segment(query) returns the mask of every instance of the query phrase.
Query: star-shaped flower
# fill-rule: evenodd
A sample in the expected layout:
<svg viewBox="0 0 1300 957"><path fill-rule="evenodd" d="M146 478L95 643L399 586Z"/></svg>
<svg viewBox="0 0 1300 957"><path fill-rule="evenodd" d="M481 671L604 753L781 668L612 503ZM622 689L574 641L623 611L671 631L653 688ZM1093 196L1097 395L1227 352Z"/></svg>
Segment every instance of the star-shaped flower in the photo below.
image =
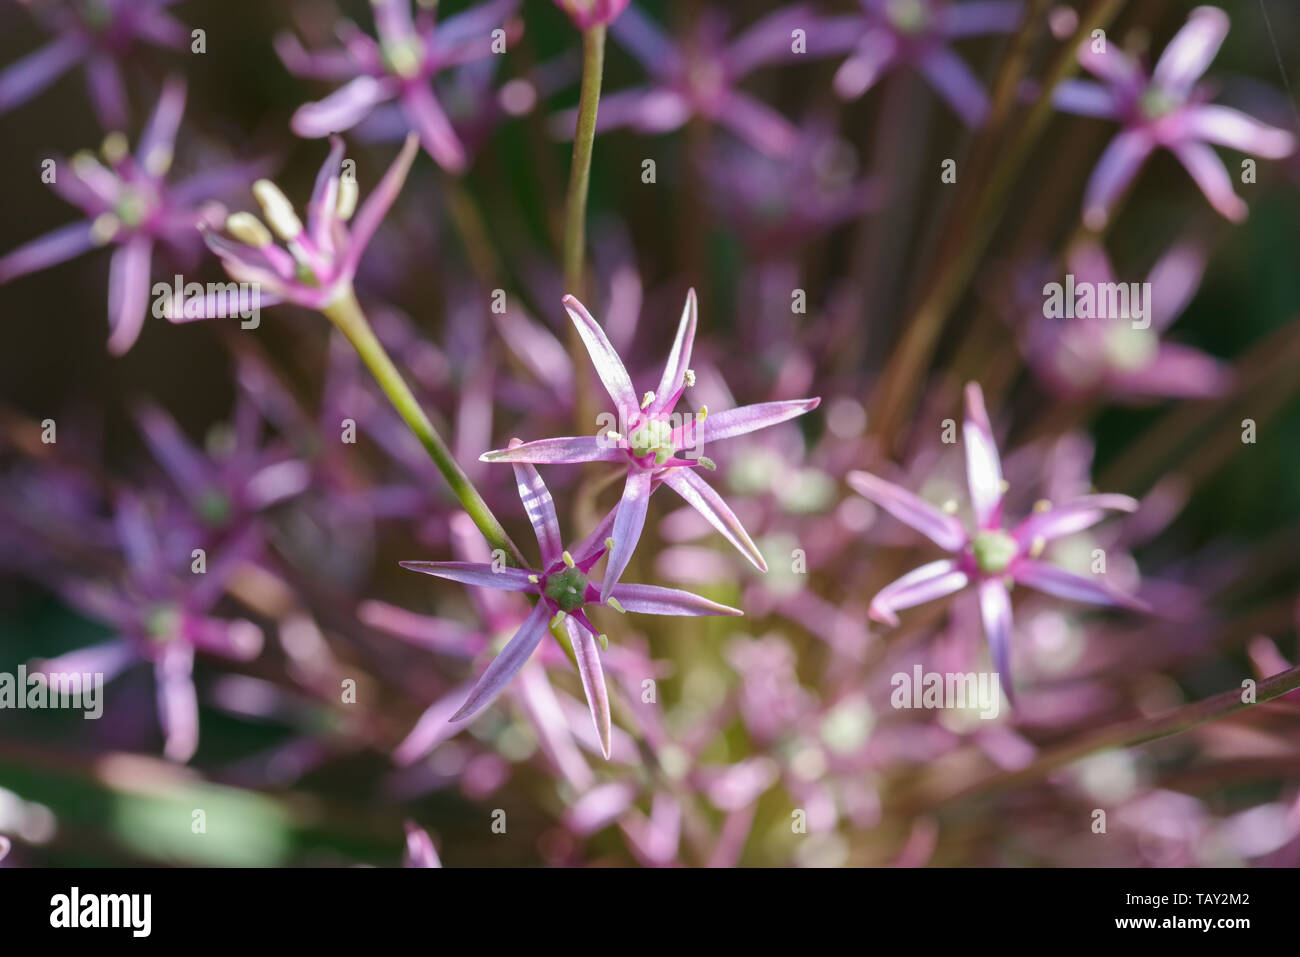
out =
<svg viewBox="0 0 1300 957"><path fill-rule="evenodd" d="M701 453L707 444L784 422L818 407L819 398L760 403L711 414L706 409L684 416L673 411L686 388L694 383L694 372L689 368L697 324L697 299L693 289L688 292L676 336L657 389L637 395L624 364L597 322L574 296L566 296L563 301L615 406L620 430L605 428L599 435L543 439L485 453L482 460L555 464L600 461L626 463L629 472L612 531L613 538L601 600L607 600L629 561L642 532L652 491L662 482L678 493L761 571L768 570L765 561L741 523L719 494L699 477L695 468L716 469L715 462Z"/></svg>
<svg viewBox="0 0 1300 957"><path fill-rule="evenodd" d="M1228 16L1217 8L1205 6L1194 9L1184 27L1174 36L1149 74L1144 66L1118 48L1109 45L1098 53L1087 40L1077 53L1080 64L1104 83L1075 80L1059 83L1054 94L1055 105L1065 112L1114 119L1124 127L1100 157L1087 186L1084 202L1085 222L1094 229L1103 228L1114 206L1152 152L1160 146L1169 150L1189 172L1213 208L1230 220L1241 221L1247 214L1246 204L1234 193L1230 175L1210 144L1216 144L1270 159L1286 158L1295 149L1295 137L1287 131L1268 126L1235 109L1207 102L1212 92L1200 81L1230 29Z"/></svg>
<svg viewBox="0 0 1300 957"><path fill-rule="evenodd" d="M401 562L404 568L472 585L535 595L539 599L531 614L474 686L462 708L449 720L458 721L475 713L489 703L521 669L537 647L549 625L563 623L567 629L587 700L605 757L609 758L612 735L607 691L597 643L608 641L588 618L585 606L603 602L616 610L661 615L742 615L741 611L685 591L649 585L624 584L604 586L590 578L592 568L608 550L608 533L615 520L612 511L583 542L571 550L564 550L553 500L538 471L530 464L514 464L517 487L537 539L541 555L541 569L534 571L478 562Z"/></svg>
<svg viewBox="0 0 1300 957"><path fill-rule="evenodd" d="M337 29L344 49L309 53L291 33L277 37L276 48L287 69L298 76L346 82L322 100L301 106L290 121L296 135L317 139L351 129L380 105L393 100L400 104L410 129L416 131L425 149L438 165L453 173L462 172L467 163L465 151L447 115L432 91L431 78L440 71L493 55L492 35L514 11L520 0L494 0L436 24L434 11L426 8L412 16L409 0L371 0L378 40L362 32L356 25L344 20Z"/></svg>
<svg viewBox="0 0 1300 957"><path fill-rule="evenodd" d="M988 110L988 99L977 77L949 46L953 40L984 34L1007 33L1017 27L1023 6L1015 0L979 0L967 3L951 3L946 0L861 0L861 13L826 20L821 29L824 35L813 45L818 53L851 52L836 73L833 82L836 93L845 100L858 99L889 70L909 65L918 70L968 126L981 124Z"/></svg>
<svg viewBox="0 0 1300 957"><path fill-rule="evenodd" d="M206 244L222 261L227 273L237 281L259 284L261 306L287 301L320 311L350 287L365 249L400 191L418 150L418 138L412 134L371 195L357 208L358 187L355 178L342 176L344 144L340 137L331 138L332 149L317 176L308 206L305 228L288 199L275 184L263 178L252 189L272 230L285 242L287 249L274 244L271 233L259 219L247 212L234 213L226 221L226 230L234 240L201 226ZM187 303L182 311L172 303L165 314L173 322L183 322L226 314L211 303L195 310Z"/></svg>
<svg viewBox="0 0 1300 957"><path fill-rule="evenodd" d="M151 264L156 246L165 246L177 259L193 258L199 248L193 229L222 208L211 200L252 179L254 166L230 166L209 170L170 185L167 180L186 97L185 82L173 78L167 82L133 155L123 134L114 133L105 138L102 150L103 163L88 151L75 154L69 163L57 163L57 177L50 185L65 200L80 208L85 218L25 244L0 259L0 283L61 263L103 245L115 245L110 265L108 303L110 334L107 347L114 356L125 353L136 342L149 309Z"/></svg>
<svg viewBox="0 0 1300 957"><path fill-rule="evenodd" d="M898 625L896 612L974 586L978 592L983 622L995 667L1002 676L1010 699L1011 606L1008 585L1017 583L1065 599L1144 610L1141 600L1116 590L1101 581L1080 576L1039 560L1047 542L1092 527L1109 511L1134 512L1138 503L1129 496L1112 494L1084 495L1056 506L1042 501L1032 514L1009 530L1004 529L1003 503L1005 491L999 455L978 383L966 385L966 416L963 427L968 485L976 526L969 532L955 515L935 507L909 491L866 472L849 473L850 486L890 514L925 535L952 555L919 567L886 586L871 600L870 616L891 625Z"/></svg>

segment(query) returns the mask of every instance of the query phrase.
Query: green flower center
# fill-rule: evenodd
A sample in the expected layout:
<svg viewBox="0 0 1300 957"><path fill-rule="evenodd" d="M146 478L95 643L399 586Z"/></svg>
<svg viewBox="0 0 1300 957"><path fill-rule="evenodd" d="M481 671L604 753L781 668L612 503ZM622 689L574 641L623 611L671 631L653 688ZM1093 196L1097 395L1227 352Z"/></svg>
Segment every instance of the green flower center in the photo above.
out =
<svg viewBox="0 0 1300 957"><path fill-rule="evenodd" d="M891 24L900 32L908 34L915 34L924 30L929 25L929 16L924 0L890 0L887 6L887 16Z"/></svg>
<svg viewBox="0 0 1300 957"><path fill-rule="evenodd" d="M202 494L197 505L198 512L203 521L211 525L221 525L229 519L232 511L232 505L228 497L220 491L215 489L210 489Z"/></svg>
<svg viewBox="0 0 1300 957"><path fill-rule="evenodd" d="M143 222L147 209L144 199L134 190L127 189L123 191L114 208L114 213L119 221L125 226L129 228L137 227Z"/></svg>
<svg viewBox="0 0 1300 957"><path fill-rule="evenodd" d="M585 596L589 578L577 568L568 568L547 576L544 587L544 594L553 601L566 613L574 612L585 604Z"/></svg>
<svg viewBox="0 0 1300 957"><path fill-rule="evenodd" d="M977 566L984 574L998 574L1004 571L1019 552L1019 546L1011 536L1000 530L979 532L975 537L973 543L973 552Z"/></svg>
<svg viewBox="0 0 1300 957"><path fill-rule="evenodd" d="M1134 371L1144 368L1153 360L1158 349L1158 341L1156 336L1146 329L1135 329L1128 325L1117 325L1109 329L1105 338L1106 353L1112 365L1126 371Z"/></svg>
<svg viewBox="0 0 1300 957"><path fill-rule="evenodd" d="M383 48L383 57L388 67L396 74L406 79L410 79L419 74L423 61L424 49L421 43L414 37L405 41L387 44Z"/></svg>
<svg viewBox="0 0 1300 957"><path fill-rule="evenodd" d="M1147 87L1141 95L1139 105L1142 113L1147 119L1156 120L1168 114L1181 105L1180 100L1159 87L1153 84Z"/></svg>
<svg viewBox="0 0 1300 957"><path fill-rule="evenodd" d="M175 607L168 605L159 605L148 612L145 621L145 626L148 637L153 641L159 644L167 643L178 636L181 623L181 614Z"/></svg>
<svg viewBox="0 0 1300 957"><path fill-rule="evenodd" d="M634 455L639 458L654 454L656 465L662 465L676 452L672 442L672 427L667 421L652 419L632 432L629 438L629 445Z"/></svg>

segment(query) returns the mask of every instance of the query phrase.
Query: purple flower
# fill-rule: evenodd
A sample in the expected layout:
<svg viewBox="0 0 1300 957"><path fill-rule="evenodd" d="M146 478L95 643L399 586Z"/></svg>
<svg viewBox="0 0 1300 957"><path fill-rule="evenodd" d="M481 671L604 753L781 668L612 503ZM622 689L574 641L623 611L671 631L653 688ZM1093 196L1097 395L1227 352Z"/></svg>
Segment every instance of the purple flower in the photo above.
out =
<svg viewBox="0 0 1300 957"><path fill-rule="evenodd" d="M1127 189L1150 154L1159 146L1168 149L1185 167L1214 209L1233 222L1243 220L1248 207L1234 192L1230 175L1210 145L1215 144L1271 159L1285 158L1295 148L1295 137L1286 131L1266 125L1237 110L1208 102L1212 91L1198 82L1216 54L1229 29L1229 17L1218 8L1203 6L1192 11L1185 26L1175 35L1149 75L1144 66L1119 49L1109 46L1097 53L1087 40L1078 52L1079 63L1104 83L1073 80L1060 83L1054 93L1055 106L1067 112L1116 120L1124 127L1103 153L1087 185L1084 201L1085 222L1096 230L1107 222L1120 195Z"/></svg>
<svg viewBox="0 0 1300 957"><path fill-rule="evenodd" d="M599 107L597 132L627 125L643 133L660 134L677 130L694 116L725 127L761 151L778 158L790 156L798 143L798 132L782 115L735 87L753 70L768 64L792 60L800 55L792 51L791 31L811 28L815 18L809 7L801 5L774 11L728 43L725 20L714 10L703 16L691 40L679 47L635 6L629 7L610 28L612 34L648 71L650 84L602 95ZM573 137L576 110L558 115L555 126L561 136Z"/></svg>
<svg viewBox="0 0 1300 957"><path fill-rule="evenodd" d="M127 125L129 113L125 82L119 65L135 54L140 43L175 49L184 47L189 37L189 30L163 10L176 0L84 0L77 2L31 5L45 19L48 30L57 36L52 42L0 72L0 113L4 113L39 94L76 63L85 63L88 87L96 114L106 130L121 130Z"/></svg>
<svg viewBox="0 0 1300 957"><path fill-rule="evenodd" d="M1150 290L1144 325L1126 316L1061 318L1045 316L1041 297L1037 297L1025 333L1025 348L1032 370L1060 395L1073 398L1097 392L1116 398L1139 400L1157 397L1208 397L1221 394L1230 382L1231 373L1219 360L1189 346L1163 341L1161 336L1178 317L1196 292L1204 266L1204 252L1190 241L1173 246L1155 264L1146 280ZM1100 291L1115 288L1116 279L1104 249L1098 244L1084 243L1071 250L1067 260L1074 287Z"/></svg>
<svg viewBox="0 0 1300 957"><path fill-rule="evenodd" d="M607 641L586 615L587 604L606 603L615 610L662 615L738 615L742 612L685 591L655 586L622 584L607 588L589 578L592 568L608 551L608 535L616 514L612 511L574 551L564 550L553 501L540 475L531 464L514 464L518 491L535 533L541 553L541 569L534 571L474 562L400 562L404 568L481 587L536 595L538 600L531 614L474 686L463 706L449 720L458 722L483 708L504 688L530 658L548 627L563 623L567 629L592 717L606 758L610 755L611 728L608 697L597 644Z"/></svg>
<svg viewBox="0 0 1300 957"><path fill-rule="evenodd" d="M305 227L281 190L267 179L259 180L252 189L272 230L288 247L278 247L264 224L250 213L242 212L228 216L225 226L233 240L209 228L201 228L207 245L221 259L228 274L237 281L255 283L259 286L261 306L287 301L317 310L323 309L350 287L367 246L401 189L418 149L418 139L413 132L370 196L357 208L358 188L354 177L342 177L344 143L340 137L331 137L331 151L318 174L308 206ZM201 311L170 304L166 318L178 323L224 314L215 303L204 303Z"/></svg>
<svg viewBox="0 0 1300 957"><path fill-rule="evenodd" d="M610 420L621 424L622 431L607 427L598 435L544 439L483 453L482 460L555 464L600 461L625 463L629 471L612 533L613 538L601 600L609 599L641 536L651 493L662 482L677 492L762 572L767 566L756 545L725 501L696 472L697 465L713 470L717 465L701 453L706 443L749 433L793 418L818 407L819 398L759 403L711 415L705 409L684 418L673 411L686 388L694 384L695 376L690 364L697 322L697 301L693 288L688 293L676 337L657 388L638 397L623 363L598 324L576 298L567 295L563 301L617 410Z"/></svg>
<svg viewBox="0 0 1300 957"><path fill-rule="evenodd" d="M615 21L626 9L631 0L555 0L556 5L571 19L579 30L586 30L594 26L607 25Z"/></svg>
<svg viewBox="0 0 1300 957"><path fill-rule="evenodd" d="M930 562L910 572L883 588L871 601L870 616L891 625L898 625L897 611L957 592L970 585L977 589L985 631L997 671L1004 677L1010 699L1011 605L1008 585L1019 583L1061 598L1145 610L1145 604L1100 582L1083 577L1038 560L1048 541L1087 529L1105 517L1107 511L1133 512L1138 503L1128 496L1109 494L1085 495L1054 506L1044 501L1010 531L1004 530L1003 503L1006 490L997 448L978 383L966 385L966 416L963 427L969 495L974 516L974 530L970 532L950 510L940 510L909 491L866 472L851 472L848 480L854 489L890 514L930 538L953 557Z"/></svg>
<svg viewBox="0 0 1300 957"><path fill-rule="evenodd" d="M934 89L970 127L981 124L990 105L978 79L950 47L951 41L971 36L1011 32L1019 24L1023 6L1014 0L978 0L966 3L951 3L946 0L860 0L862 11L856 15L832 18L824 23L819 33L823 34L812 46L818 53L852 52L836 73L833 82L836 93L846 101L860 97L888 71L906 65L919 70Z"/></svg>
<svg viewBox="0 0 1300 957"><path fill-rule="evenodd" d="M219 204L202 202L232 190L250 170L236 166L215 169L170 185L166 182L186 95L184 82L173 78L166 84L133 156L123 134L109 134L102 147L103 163L88 152L77 153L69 163L58 163L58 178L50 185L62 198L80 208L86 218L41 237L0 258L0 283L56 264L108 243L116 245L110 268L108 313L110 326L109 351L115 355L126 353L137 339L149 308L151 263L155 246L162 243L182 258L194 244L194 227L218 217Z"/></svg>
<svg viewBox="0 0 1300 957"><path fill-rule="evenodd" d="M406 846L403 866L409 868L438 868L442 866L438 854L428 833L413 822L405 822Z"/></svg>
<svg viewBox="0 0 1300 957"><path fill-rule="evenodd" d="M438 165L455 174L466 168L466 154L449 118L431 90L431 77L443 70L493 55L491 35L517 7L520 0L495 0L436 24L434 10L422 8L413 18L408 0L371 0L378 37L377 41L346 20L337 29L344 49L309 53L291 33L276 38L276 49L287 69L300 77L346 82L322 100L301 106L295 113L290 124L297 135L316 139L353 128L378 105L396 100L405 115L408 130L416 130L425 149Z"/></svg>

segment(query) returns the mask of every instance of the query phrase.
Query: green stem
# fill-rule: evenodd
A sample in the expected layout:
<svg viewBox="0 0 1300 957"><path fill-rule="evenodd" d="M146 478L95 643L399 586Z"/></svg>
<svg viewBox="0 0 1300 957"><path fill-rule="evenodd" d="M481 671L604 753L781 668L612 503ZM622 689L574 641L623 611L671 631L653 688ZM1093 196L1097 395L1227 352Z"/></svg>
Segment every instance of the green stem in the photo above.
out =
<svg viewBox="0 0 1300 957"><path fill-rule="evenodd" d="M511 564L526 568L526 563L518 549L472 483L456 461L371 328L352 289L349 287L321 311L346 337L356 350L403 420L419 440L457 498L492 548L504 550Z"/></svg>
<svg viewBox="0 0 1300 957"><path fill-rule="evenodd" d="M585 297L584 276L586 211L598 108L602 83L606 26L596 25L583 32L583 64L577 120L565 211L563 258L565 292L581 299ZM590 369L585 350L575 327L567 322L569 328L568 349L574 369L576 395L575 412L580 426L588 420L585 397L589 394Z"/></svg>

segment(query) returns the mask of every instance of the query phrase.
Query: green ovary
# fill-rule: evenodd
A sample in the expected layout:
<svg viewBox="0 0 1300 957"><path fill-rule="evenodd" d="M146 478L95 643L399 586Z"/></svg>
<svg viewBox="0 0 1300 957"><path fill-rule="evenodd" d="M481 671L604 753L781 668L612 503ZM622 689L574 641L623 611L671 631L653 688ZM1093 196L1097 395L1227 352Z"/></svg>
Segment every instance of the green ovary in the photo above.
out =
<svg viewBox="0 0 1300 957"><path fill-rule="evenodd" d="M557 604L561 610L567 613L576 611L584 605L588 580L587 576L576 568L569 568L546 577L544 588L545 595Z"/></svg>
<svg viewBox="0 0 1300 957"><path fill-rule="evenodd" d="M674 455L675 449L672 443L672 428L667 422L660 420L651 420L632 432L628 441L633 454L639 459L653 453L656 464L661 465Z"/></svg>
<svg viewBox="0 0 1300 957"><path fill-rule="evenodd" d="M887 6L887 15L891 24L900 32L911 34L919 33L927 27L929 20L928 14L924 0L890 0Z"/></svg>
<svg viewBox="0 0 1300 957"><path fill-rule="evenodd" d="M1004 571L1019 552L1019 547L1015 540L1003 531L985 531L976 535L972 544L975 561L981 572L988 574L998 574Z"/></svg>
<svg viewBox="0 0 1300 957"><path fill-rule="evenodd" d="M1154 120L1163 117L1181 105L1179 100L1157 86L1151 85L1146 88L1141 95L1139 104L1143 115L1148 119Z"/></svg>
<svg viewBox="0 0 1300 957"><path fill-rule="evenodd" d="M1135 371L1145 367L1155 358L1158 347L1157 336L1147 329L1137 329L1127 325L1118 325L1109 330L1105 340L1106 353L1112 364L1125 371Z"/></svg>

